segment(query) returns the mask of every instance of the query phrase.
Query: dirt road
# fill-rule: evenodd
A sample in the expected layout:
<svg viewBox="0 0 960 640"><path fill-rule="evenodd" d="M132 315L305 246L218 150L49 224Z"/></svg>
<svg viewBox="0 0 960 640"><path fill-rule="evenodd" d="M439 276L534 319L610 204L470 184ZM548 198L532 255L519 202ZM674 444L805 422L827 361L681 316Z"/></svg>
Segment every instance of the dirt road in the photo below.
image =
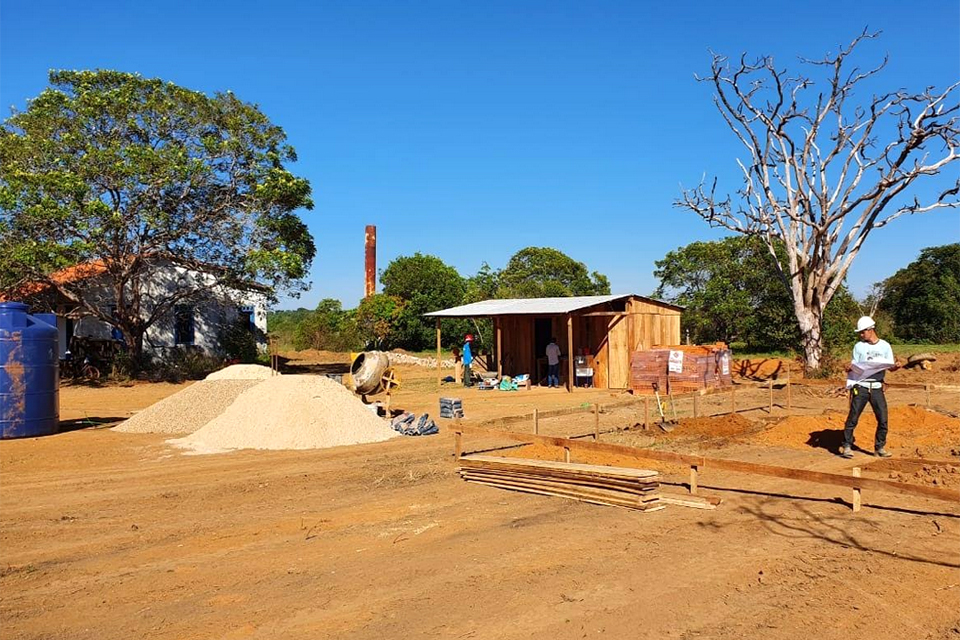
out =
<svg viewBox="0 0 960 640"><path fill-rule="evenodd" d="M724 498L715 512L673 507L646 515L464 484L456 477L451 435L309 452L239 452L209 456L183 456L164 445L162 436L122 434L103 429L84 429L36 440L0 443L0 635L4 638L550 638L891 638L956 638L960 630L960 507L948 503L867 493L863 512L851 514L846 490L757 477L710 472L700 479L705 492ZM711 455L830 471L853 466L819 449L759 446L736 438L709 444L702 434L690 434L689 446L710 446ZM65 413L76 400L107 408L90 415L117 415L128 408L110 405L115 390L64 390ZM544 428L577 431L577 423L557 420ZM154 386L136 396L147 405Z"/></svg>

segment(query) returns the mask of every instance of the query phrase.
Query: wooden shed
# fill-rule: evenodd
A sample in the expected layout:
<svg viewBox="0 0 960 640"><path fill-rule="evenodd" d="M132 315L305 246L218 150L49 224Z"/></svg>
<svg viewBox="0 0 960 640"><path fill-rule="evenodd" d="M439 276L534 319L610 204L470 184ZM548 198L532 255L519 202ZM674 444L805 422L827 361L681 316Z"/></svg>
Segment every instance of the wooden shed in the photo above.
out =
<svg viewBox="0 0 960 640"><path fill-rule="evenodd" d="M536 382L546 376L545 349L551 337L555 337L563 353L561 377L569 390L574 379L574 361L569 355L587 354L593 373L593 387L623 389L630 386L630 353L660 345L676 345L680 343L680 319L682 307L637 295L613 295L552 298L488 300L425 314L437 320L437 349L439 361L442 318L492 318L495 327L494 356L498 375L515 375L527 373Z"/></svg>

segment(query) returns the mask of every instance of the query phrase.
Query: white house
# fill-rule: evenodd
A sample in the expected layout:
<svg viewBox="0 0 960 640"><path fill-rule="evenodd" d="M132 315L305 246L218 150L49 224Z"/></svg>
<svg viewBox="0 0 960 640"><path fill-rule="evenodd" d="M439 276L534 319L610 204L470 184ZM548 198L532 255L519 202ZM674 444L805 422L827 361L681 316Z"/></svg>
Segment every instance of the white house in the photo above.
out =
<svg viewBox="0 0 960 640"><path fill-rule="evenodd" d="M191 297L158 318L144 335L144 350L159 355L169 348L192 347L213 354L218 353L220 332L241 319L251 329L262 349L266 347L268 289L256 284L250 284L241 289L221 285L213 268L209 273L192 270L163 261L152 268L150 280L142 288L141 313L150 314L155 311L155 301L169 299L171 293L185 288L202 291L200 295ZM61 358L66 353L73 337L109 340L119 338L111 325L91 315L87 310L54 291L51 286L31 286L27 295L22 296L34 312L54 312L57 316ZM52 275L51 280L83 290L84 299L90 301L107 315L115 310L115 296L104 275L105 270L101 263L88 263L65 269Z"/></svg>

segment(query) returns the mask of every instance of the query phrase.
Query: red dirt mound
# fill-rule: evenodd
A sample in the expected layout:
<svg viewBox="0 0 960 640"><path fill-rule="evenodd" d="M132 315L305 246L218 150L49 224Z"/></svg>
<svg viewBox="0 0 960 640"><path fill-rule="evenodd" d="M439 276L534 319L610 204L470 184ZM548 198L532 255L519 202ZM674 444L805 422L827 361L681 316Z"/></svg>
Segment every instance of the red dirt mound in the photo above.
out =
<svg viewBox="0 0 960 640"><path fill-rule="evenodd" d="M960 419L954 418L913 406L891 407L889 414L888 446L895 448L926 446L955 447L960 441ZM837 432L842 431L846 416L843 412L831 411L819 416L792 416L779 421L755 438L765 444L798 448L823 446L825 440L840 442ZM857 427L860 442L870 442L876 423L871 411L865 410Z"/></svg>

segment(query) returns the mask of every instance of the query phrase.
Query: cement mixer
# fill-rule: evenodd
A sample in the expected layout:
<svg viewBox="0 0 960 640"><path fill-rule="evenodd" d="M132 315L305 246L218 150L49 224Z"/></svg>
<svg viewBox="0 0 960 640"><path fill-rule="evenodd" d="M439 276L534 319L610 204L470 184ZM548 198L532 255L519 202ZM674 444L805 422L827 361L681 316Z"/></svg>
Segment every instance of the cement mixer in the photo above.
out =
<svg viewBox="0 0 960 640"><path fill-rule="evenodd" d="M365 396L383 391L388 393L399 385L399 374L390 367L389 357L386 353L377 351L369 351L358 354L351 365L351 375L355 393Z"/></svg>

